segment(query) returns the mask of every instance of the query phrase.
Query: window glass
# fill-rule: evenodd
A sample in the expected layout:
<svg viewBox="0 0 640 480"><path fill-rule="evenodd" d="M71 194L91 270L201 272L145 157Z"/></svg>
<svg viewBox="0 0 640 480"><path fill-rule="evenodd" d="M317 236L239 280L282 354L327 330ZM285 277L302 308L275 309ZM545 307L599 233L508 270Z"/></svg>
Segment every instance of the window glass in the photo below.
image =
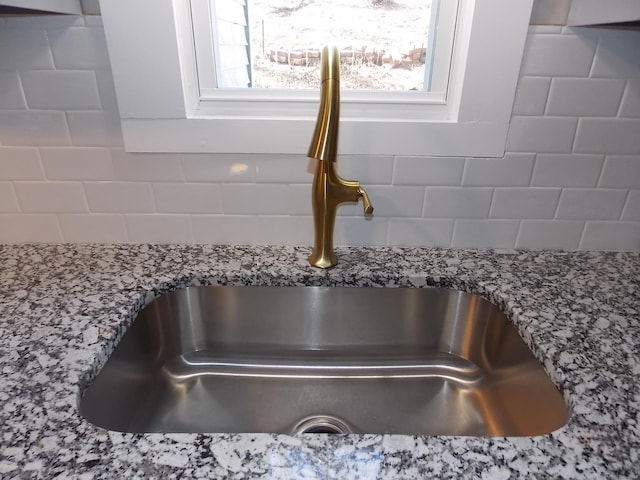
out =
<svg viewBox="0 0 640 480"><path fill-rule="evenodd" d="M302 89L317 88L320 52L323 46L329 44L337 45L341 53L341 85L343 89L361 90L421 91L430 90L430 48L434 38L437 4L436 0L211 0L211 15L215 33L213 38L219 87L240 87Z"/></svg>

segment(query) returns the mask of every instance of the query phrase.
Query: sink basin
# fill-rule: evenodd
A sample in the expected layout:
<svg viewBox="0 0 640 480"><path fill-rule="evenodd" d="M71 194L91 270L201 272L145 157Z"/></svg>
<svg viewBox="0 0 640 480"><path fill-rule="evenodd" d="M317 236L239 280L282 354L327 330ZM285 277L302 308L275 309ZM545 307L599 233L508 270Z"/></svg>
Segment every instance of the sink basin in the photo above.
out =
<svg viewBox="0 0 640 480"><path fill-rule="evenodd" d="M568 410L561 396L503 312L479 296L447 289L316 287L254 287L216 286L188 288L163 295L144 307L80 401L80 413L88 421L106 429L127 432L153 432L390 433L424 435L517 436L546 434L562 426L568 420Z"/></svg>

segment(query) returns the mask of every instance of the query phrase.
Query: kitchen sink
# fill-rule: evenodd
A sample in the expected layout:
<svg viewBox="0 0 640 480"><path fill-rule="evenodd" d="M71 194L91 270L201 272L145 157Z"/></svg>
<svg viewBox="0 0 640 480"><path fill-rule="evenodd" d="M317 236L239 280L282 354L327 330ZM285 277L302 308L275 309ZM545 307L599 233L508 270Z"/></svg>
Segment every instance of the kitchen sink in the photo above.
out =
<svg viewBox="0 0 640 480"><path fill-rule="evenodd" d="M158 297L142 310L80 401L80 413L87 421L106 429L124 432L159 432L388 433L424 435L527 436L547 434L567 423L569 412L562 397L503 312L477 295L441 288L213 286L185 288Z"/></svg>

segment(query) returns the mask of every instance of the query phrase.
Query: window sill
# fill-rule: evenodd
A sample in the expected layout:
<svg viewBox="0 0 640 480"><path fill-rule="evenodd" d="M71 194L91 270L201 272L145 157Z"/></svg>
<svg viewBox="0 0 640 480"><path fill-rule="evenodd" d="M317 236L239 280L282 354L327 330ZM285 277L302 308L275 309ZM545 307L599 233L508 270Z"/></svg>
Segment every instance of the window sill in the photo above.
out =
<svg viewBox="0 0 640 480"><path fill-rule="evenodd" d="M237 153L293 154L306 153L316 120L288 119L284 120L240 119L122 119L122 126L125 144L128 151L138 152ZM340 125L339 154L460 156L499 157L504 154L508 123L463 123L459 122L373 121L366 122L343 120Z"/></svg>

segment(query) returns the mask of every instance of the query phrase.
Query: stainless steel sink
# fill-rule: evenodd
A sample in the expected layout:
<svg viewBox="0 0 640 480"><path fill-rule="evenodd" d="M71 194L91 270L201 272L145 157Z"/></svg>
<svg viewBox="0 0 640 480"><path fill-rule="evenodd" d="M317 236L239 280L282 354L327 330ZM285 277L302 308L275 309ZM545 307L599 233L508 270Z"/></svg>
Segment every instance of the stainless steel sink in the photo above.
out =
<svg viewBox="0 0 640 480"><path fill-rule="evenodd" d="M216 286L187 288L161 296L144 308L82 398L79 411L89 422L106 429L127 432L253 432L292 433L313 432L496 436L547 434L567 423L568 410L561 396L502 311L478 296L446 289L307 287L248 287Z"/></svg>

